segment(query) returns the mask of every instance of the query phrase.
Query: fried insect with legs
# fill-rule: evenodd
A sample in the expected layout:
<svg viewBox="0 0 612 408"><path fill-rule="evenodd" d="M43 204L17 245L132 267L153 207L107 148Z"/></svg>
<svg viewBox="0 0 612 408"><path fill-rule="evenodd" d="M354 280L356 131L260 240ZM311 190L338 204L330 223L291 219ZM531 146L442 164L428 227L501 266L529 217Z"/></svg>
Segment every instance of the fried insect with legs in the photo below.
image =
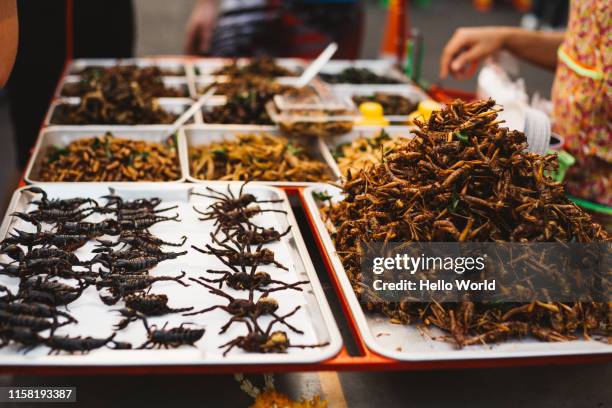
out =
<svg viewBox="0 0 612 408"><path fill-rule="evenodd" d="M181 325L170 329L166 329L168 323L167 321L161 329L154 325L149 326L147 319L143 316L139 316L142 318L148 337L147 341L140 346L139 349L167 348L177 348L184 345L187 345L195 347L195 343L201 339L205 332L205 328L192 329L185 327L188 323L181 323Z"/></svg>
<svg viewBox="0 0 612 408"><path fill-rule="evenodd" d="M187 312L193 310L193 307L181 308L172 308L168 306L168 297L164 294L146 294L141 292L130 294L124 297L124 300L126 307L119 310L120 314L124 317L118 324L114 326L116 330L120 330L126 327L130 323L138 319L138 314L140 314L148 317L153 316L161 316L166 314Z"/></svg>

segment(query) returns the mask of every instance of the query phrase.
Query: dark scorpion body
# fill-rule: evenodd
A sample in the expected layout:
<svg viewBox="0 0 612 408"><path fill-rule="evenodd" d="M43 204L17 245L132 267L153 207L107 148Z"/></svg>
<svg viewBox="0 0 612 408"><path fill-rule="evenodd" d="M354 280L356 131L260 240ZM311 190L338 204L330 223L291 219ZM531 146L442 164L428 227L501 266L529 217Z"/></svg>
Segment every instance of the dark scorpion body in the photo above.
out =
<svg viewBox="0 0 612 408"><path fill-rule="evenodd" d="M133 250L139 250L145 253L157 253L161 252L161 246L181 247L186 242L187 238L186 236L181 237L181 242L176 243L164 241L146 232L128 231L119 236L118 240L114 242L101 240L98 240L100 248L93 251L96 252L103 252L108 250L108 248L112 248L120 245L124 248L128 246Z"/></svg>
<svg viewBox="0 0 612 408"><path fill-rule="evenodd" d="M33 331L38 332L49 329L55 329L70 323L71 321L58 322L57 319L50 320L44 317L39 317L26 314L17 314L3 310L0 310L0 324L6 325L12 327L28 327Z"/></svg>
<svg viewBox="0 0 612 408"><path fill-rule="evenodd" d="M117 221L113 220L104 220L97 223L89 222L71 221L60 224L57 231L61 234L82 235L87 236L89 239L104 235L116 235L117 229Z"/></svg>
<svg viewBox="0 0 612 408"><path fill-rule="evenodd" d="M23 350L26 353L45 342L45 339L35 331L28 327L0 326L0 348L1 348L13 342L21 345L19 351Z"/></svg>
<svg viewBox="0 0 612 408"><path fill-rule="evenodd" d="M67 234L50 232L46 232L39 230L34 233L30 233L15 229L3 242L3 246L10 245L22 245L30 249L35 246L54 246L57 248L68 251L73 251L83 246L90 239L88 235L82 234Z"/></svg>
<svg viewBox="0 0 612 408"><path fill-rule="evenodd" d="M189 285L180 280L185 276L185 272L181 272L181 275L175 277L167 276L132 275L109 275L102 280L97 282L96 285L99 290L103 288L108 288L112 296L100 296L104 303L108 305L113 305L117 303L121 297L125 296L148 289L153 283L163 281L174 281L188 288Z"/></svg>
<svg viewBox="0 0 612 408"><path fill-rule="evenodd" d="M81 337L59 336L52 335L47 339L46 339L44 344L46 345L51 349L48 354L50 355L54 353L59 354L62 350L71 354L77 352L86 353L92 350L100 348L105 346L112 341L116 335L116 333L114 333L106 338Z"/></svg>
<svg viewBox="0 0 612 408"><path fill-rule="evenodd" d="M174 259L187 253L187 251L177 252L167 252L145 253L138 251L131 251L131 250L123 254L120 254L115 257L113 252L97 254L94 258L95 261L99 262L104 266L112 271L121 271L131 273L148 270L154 267L164 261Z"/></svg>
<svg viewBox="0 0 612 408"><path fill-rule="evenodd" d="M39 209L31 211L27 213L14 212L11 215L22 219L29 222L35 221L56 224L71 220L79 221L86 218L91 215L94 211L92 208L72 209L65 210L63 209L53 208L51 209Z"/></svg>
<svg viewBox="0 0 612 408"><path fill-rule="evenodd" d="M124 318L115 326L116 330L120 330L126 327L131 322L136 320L139 314L149 317L152 316L160 316L172 313L179 313L192 310L194 307L182 308L172 308L168 306L168 299L166 295L162 294L152 294L136 293L125 296L124 300L126 307L119 310L119 311Z"/></svg>
<svg viewBox="0 0 612 408"><path fill-rule="evenodd" d="M22 279L17 297L28 302L43 303L52 306L68 305L80 297L87 285L78 284L80 286L75 287L54 281L44 280L39 277L35 279Z"/></svg>
<svg viewBox="0 0 612 408"><path fill-rule="evenodd" d="M64 259L72 265L74 266L87 264L87 262L81 262L77 256L72 252L61 249L48 247L36 248L25 253L23 251L20 247L14 244L6 246L0 250L0 253L5 253L12 259L16 261L25 262L41 259L51 258Z"/></svg>
<svg viewBox="0 0 612 408"><path fill-rule="evenodd" d="M181 323L181 325L170 329L166 329L168 322L166 322L162 328L158 329L155 325L149 326L147 322L146 318L142 317L148 336L147 341L140 346L139 349L168 348L176 348L185 345L187 345L195 347L195 343L201 339L205 333L205 329L201 328L195 329L191 329L184 326L190 323Z"/></svg>
<svg viewBox="0 0 612 408"><path fill-rule="evenodd" d="M251 291L248 299L241 299L235 298L218 289L213 287L194 278L189 279L209 289L211 293L225 298L229 301L227 305L216 305L195 312L185 313L184 316L188 316L205 313L217 309L221 309L232 315L230 319L221 329L219 334L223 334L233 323L241 321L247 318L254 322L261 316L266 315L271 315L277 319L291 330L302 335L304 333L290 324L285 320L285 316L279 316L276 312L279 307L278 302L274 299L267 296L260 296L256 303L253 299L253 292ZM292 315L300 309L298 305L288 316Z"/></svg>
<svg viewBox="0 0 612 408"><path fill-rule="evenodd" d="M37 194L41 194L42 196L41 200L32 201L32 204L37 205L39 209L46 210L62 210L66 211L71 210L75 210L84 205L89 204L98 207L98 202L90 198L55 199L49 200L46 192L38 187L30 187L24 190Z"/></svg>
<svg viewBox="0 0 612 408"><path fill-rule="evenodd" d="M128 201L124 201L121 197L114 195L108 195L101 197L107 200L107 204L103 208L108 208L114 206L119 209L126 210L145 210L152 211L161 203L161 199L157 198L147 199L139 199Z"/></svg>
<svg viewBox="0 0 612 408"><path fill-rule="evenodd" d="M285 331L271 331L273 327L280 319L275 318L269 324L266 330L262 330L256 322L250 322L247 320L241 320L246 326L248 331L246 335L238 337L218 347L225 348L223 355L226 356L235 346L249 352L266 353L285 353L290 348L314 348L327 346L329 342L311 345L295 345L291 344ZM282 318L287 318L298 310L295 310L287 315L282 316Z"/></svg>
<svg viewBox="0 0 612 408"><path fill-rule="evenodd" d="M44 303L28 302L0 302L0 310L19 315L28 315L37 317L58 319L59 316L66 318L70 323L75 323L78 321L68 313L59 310L55 307Z"/></svg>

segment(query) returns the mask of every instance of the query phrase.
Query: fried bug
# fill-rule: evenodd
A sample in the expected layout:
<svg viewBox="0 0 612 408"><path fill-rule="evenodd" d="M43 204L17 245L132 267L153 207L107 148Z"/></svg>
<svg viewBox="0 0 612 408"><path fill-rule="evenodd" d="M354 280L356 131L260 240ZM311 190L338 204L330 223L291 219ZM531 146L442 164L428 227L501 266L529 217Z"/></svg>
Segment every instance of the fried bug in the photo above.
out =
<svg viewBox="0 0 612 408"><path fill-rule="evenodd" d="M143 210L152 211L161 203L161 199L156 197L149 199L138 199L130 201L124 201L121 197L114 195L107 195L100 197L107 200L107 203L104 207L106 208L114 206L119 209L126 210Z"/></svg>
<svg viewBox="0 0 612 408"><path fill-rule="evenodd" d="M0 266L4 269L0 270L0 274L4 274L9 276L23 278L36 275L40 275L59 276L65 274L71 274L72 270L71 269L72 265L66 260L58 258L41 258L22 262L18 265L13 265L4 263L0 263Z"/></svg>
<svg viewBox="0 0 612 408"><path fill-rule="evenodd" d="M55 199L49 200L46 192L40 188L33 186L35 187L30 187L24 190L36 194L42 194L42 199L33 201L31 203L37 205L40 210L61 210L66 211L75 210L84 205L89 204L98 207L98 203L94 199L88 198Z"/></svg>
<svg viewBox="0 0 612 408"><path fill-rule="evenodd" d="M116 223L116 231L120 232L131 231L140 231L145 230L154 225L161 222L168 221L173 221L180 222L179 214L174 215L176 216L171 217L148 215L144 217L140 218L135 218L119 219Z"/></svg>
<svg viewBox="0 0 612 408"><path fill-rule="evenodd" d="M210 194L206 194L195 192L191 192L191 195L195 195L215 199L216 201L208 207L216 214L223 212L228 212L239 209L243 209L251 204L268 203L279 203L284 201L282 199L274 200L259 200L252 194L243 194L244 188L248 182L244 182L241 186L237 196L234 195L229 185L228 185L226 194L208 187L205 188Z"/></svg>
<svg viewBox="0 0 612 408"><path fill-rule="evenodd" d="M197 247L193 245L191 247L201 253L215 255L221 261L228 266L233 265L243 265L247 266L272 264L284 270L289 269L275 260L275 255L273 251L266 248L262 248L263 244L258 245L255 251L250 251L250 245L246 244L234 243L239 249L233 248L225 243L220 242L212 233L211 237L214 243L218 244L222 248L215 248L208 244L205 245L206 250Z"/></svg>
<svg viewBox="0 0 612 408"><path fill-rule="evenodd" d="M121 257L114 258L112 253L106 254L99 254L100 256L96 256L96 261L100 263L112 271L134 272L145 271L154 267L164 261L174 259L187 253L187 251L177 252L161 252L145 254L139 251L130 251L133 256Z"/></svg>
<svg viewBox="0 0 612 408"><path fill-rule="evenodd" d="M256 302L253 299L253 292L251 291L248 299L238 299L227 294L221 290L193 278L189 279L207 288L213 294L226 298L230 302L226 305L216 305L198 311L182 314L188 316L205 313L217 309L222 309L233 316L221 329L219 334L225 333L230 326L235 322L243 321L245 317L254 321L261 316L268 315L275 317L280 322L296 333L302 334L304 333L287 322L285 318L276 314L279 306L276 300L265 295L260 297ZM295 313L302 306L297 306L291 314Z"/></svg>
<svg viewBox="0 0 612 408"><path fill-rule="evenodd" d="M112 296L106 296L100 295L101 300L108 305L113 305L117 303L121 297L137 292L148 289L153 283L164 281L174 281L185 287L190 286L181 280L186 274L183 270L180 275L175 277L167 276L130 275L111 275L96 283L97 289L108 288Z"/></svg>
<svg viewBox="0 0 612 408"><path fill-rule="evenodd" d="M55 329L70 323L70 321L58 322L57 319L50 320L46 318L34 316L26 314L17 314L3 310L0 310L0 323L12 327L27 327L34 331L38 332L49 329Z"/></svg>
<svg viewBox="0 0 612 408"><path fill-rule="evenodd" d="M99 249L95 249L94 252L103 252L109 249L120 245L124 248L128 246L134 250L140 250L146 253L154 253L161 252L161 246L181 247L186 242L187 238L186 236L181 236L181 242L176 243L164 241L146 232L138 231L125 231L115 242L102 240L98 240L99 246L98 244Z"/></svg>
<svg viewBox="0 0 612 408"><path fill-rule="evenodd" d="M43 232L42 228L38 228L37 232L31 233L15 229L9 235L3 242L3 245L22 245L31 250L31 248L38 245L47 246L53 246L66 251L75 251L89 241L89 236L82 234L59 234L51 232Z"/></svg>
<svg viewBox="0 0 612 408"><path fill-rule="evenodd" d="M50 355L54 353L58 355L63 351L70 353L80 352L84 354L92 350L100 348L105 346L112 341L116 335L116 332L106 338L81 337L59 336L52 335L43 343L51 349L48 354Z"/></svg>
<svg viewBox="0 0 612 408"><path fill-rule="evenodd" d="M81 296L87 285L80 284L76 288L56 281L43 280L39 277L35 279L23 279L20 283L19 290L17 296L24 301L28 302L43 303L52 306L57 306L70 304Z"/></svg>
<svg viewBox="0 0 612 408"><path fill-rule="evenodd" d="M43 247L34 249L25 253L23 251L19 246L12 244L0 249L0 253L5 253L12 259L16 261L25 262L49 258L64 259L72 265L75 266L82 266L87 264L87 262L81 262L75 254L71 252L56 248Z"/></svg>
<svg viewBox="0 0 612 408"><path fill-rule="evenodd" d="M241 244L258 245L278 241L284 236L288 234L291 230L291 225L282 233L271 227L267 228L259 227L249 223L244 226L244 224L239 224L231 226L219 226L215 232L216 236L219 230L225 234L225 238L219 242L225 243L232 240Z"/></svg>
<svg viewBox="0 0 612 408"><path fill-rule="evenodd" d="M58 224L70 220L74 220L79 221L86 218L92 214L94 210L90 208L85 208L81 209L73 209L69 210L57 209L40 209L34 210L28 213L14 212L9 215L23 219L25 221L31 222L34 220L38 222L44 222L54 224Z"/></svg>
<svg viewBox="0 0 612 408"><path fill-rule="evenodd" d="M193 310L193 307L183 308L170 308L168 305L168 297L163 294L153 294L136 293L125 296L124 300L126 308L120 309L119 311L124 318L115 327L116 330L120 330L126 327L131 322L137 319L139 313L145 316L159 316L172 313L179 313Z"/></svg>
<svg viewBox="0 0 612 408"><path fill-rule="evenodd" d="M262 209L257 205L236 209L229 211L221 211L213 210L204 212L199 210L194 206L193 209L197 213L205 216L198 219L204 221L215 219L215 225L219 224L223 226L228 226L243 223L251 224L250 219L256 215L267 212L273 212L287 214L287 212L283 210L271 209Z"/></svg>
<svg viewBox="0 0 612 408"><path fill-rule="evenodd" d="M55 307L44 303L28 302L0 302L0 310L19 315L28 315L37 317L57 319L60 316L66 318L68 322L77 323L77 321L71 314L59 310Z"/></svg>
<svg viewBox="0 0 612 408"><path fill-rule="evenodd" d="M225 348L223 355L226 356L233 348L238 347L248 352L265 353L285 353L290 348L314 348L327 346L329 342L311 345L297 345L291 344L285 331L277 331L271 332L274 325L282 319L289 317L297 311L297 309L287 314L272 320L265 331L260 328L255 321L252 323L247 320L241 320L245 324L248 331L246 335L238 337L218 347Z"/></svg>
<svg viewBox="0 0 612 408"><path fill-rule="evenodd" d="M188 323L183 323L179 326L171 329L166 329L168 322L166 322L159 330L156 325L149 326L146 318L141 316L144 325L147 332L148 337L147 341L142 344L138 349L169 348L176 348L185 345L187 345L195 347L195 343L201 339L205 333L205 329L201 328L197 329L192 329L185 327Z"/></svg>
<svg viewBox="0 0 612 408"><path fill-rule="evenodd" d="M98 223L73 221L63 223L58 226L58 233L62 234L81 235L87 236L89 239L104 235L117 235L118 222L114 220L104 220Z"/></svg>
<svg viewBox="0 0 612 408"><path fill-rule="evenodd" d="M45 339L38 334L38 332L27 327L0 326L0 348L4 347L13 342L21 345L18 351L23 351L26 353L38 346L44 343Z"/></svg>

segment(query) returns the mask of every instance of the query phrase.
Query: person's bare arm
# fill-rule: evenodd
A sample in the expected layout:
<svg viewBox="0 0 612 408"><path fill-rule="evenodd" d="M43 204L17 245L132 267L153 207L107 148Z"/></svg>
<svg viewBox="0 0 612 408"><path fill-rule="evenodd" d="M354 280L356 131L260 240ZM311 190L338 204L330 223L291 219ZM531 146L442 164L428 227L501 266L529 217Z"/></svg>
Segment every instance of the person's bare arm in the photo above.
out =
<svg viewBox="0 0 612 408"><path fill-rule="evenodd" d="M8 79L14 63L17 51L18 35L18 25L16 0L0 0L0 88L4 86Z"/></svg>
<svg viewBox="0 0 612 408"><path fill-rule="evenodd" d="M461 28L456 31L445 47L440 62L440 77L445 78L449 73L460 79L464 79L471 75L470 67L473 67L486 58L502 50L506 50L513 54L517 57L544 68L553 70L557 63L557 50L563 40L564 33L534 31L511 27L475 27L471 28Z"/></svg>
<svg viewBox="0 0 612 408"><path fill-rule="evenodd" d="M186 54L202 54L209 51L216 22L219 4L219 0L197 0L187 25L184 43L184 50Z"/></svg>

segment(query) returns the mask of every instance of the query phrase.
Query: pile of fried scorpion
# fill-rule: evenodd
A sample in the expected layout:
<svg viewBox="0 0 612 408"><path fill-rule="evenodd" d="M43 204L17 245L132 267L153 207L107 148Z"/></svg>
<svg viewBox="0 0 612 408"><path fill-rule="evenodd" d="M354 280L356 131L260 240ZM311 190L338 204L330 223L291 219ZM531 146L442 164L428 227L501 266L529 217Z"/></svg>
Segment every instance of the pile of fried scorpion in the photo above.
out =
<svg viewBox="0 0 612 408"><path fill-rule="evenodd" d="M0 244L0 253L13 260L0 265L0 274L20 280L16 292L0 284L0 348L14 343L27 352L39 346L47 346L50 353L85 353L98 348L133 349L132 343L115 340L116 334L134 322L142 321L147 337L140 349L194 346L204 335L205 329L184 323L175 327L150 325L147 318L177 313L189 316L217 309L225 310L231 318L221 329L222 334L234 323L244 322L249 332L223 345L225 356L234 346L249 352L284 352L291 347L318 347L291 345L285 332L271 330L275 324L281 323L297 333L301 331L285 321L300 308L278 316L279 304L268 294L282 290L302 290L303 281L287 283L272 279L269 273L257 270L257 266L273 264L282 267L271 250L262 248L264 244L281 239L289 230L282 233L270 228L257 227L249 219L265 211L253 203L259 202L253 195L240 193L238 197L210 190L208 195L216 200L204 213L206 219L215 219L218 227L212 237L215 246L207 244L206 249L194 248L199 251L216 255L229 269L209 273L222 275L219 279L189 278L214 294L226 298L228 303L193 312L193 307L171 308L167 294L149 292L155 282L171 281L186 287L185 271L176 276L150 275L150 271L161 262L185 255L188 251L174 252L161 250L164 246L183 247L187 237L176 243L164 241L149 232L149 228L161 222L178 222L178 215L161 215L178 207L160 207L161 199L155 198L127 201L113 194L102 197L107 202L103 205L91 198L49 199L45 191L35 186L24 190L41 198L30 202L37 209L11 214L35 226L35 233L14 228ZM98 338L55 334L58 328L79 323L69 312L67 306L77 300L89 286L96 289L102 302L111 307L122 301L123 306L118 310L120 319L110 337ZM93 239L97 243L90 260L79 259L75 252ZM249 293L245 299L233 298L221 290L223 285ZM265 329L260 326L258 318L265 315L273 317ZM87 221L91 215L97 218L97 222ZM258 249L251 251L251 244L256 244ZM254 299L256 291L262 294Z"/></svg>
<svg viewBox="0 0 612 408"><path fill-rule="evenodd" d="M406 140L384 154L382 162L353 174L349 172L342 187L345 198L340 202L322 207L323 215L332 233L337 252L363 308L370 312L383 314L398 324L415 324L421 328L433 325L445 333L441 338L459 347L531 336L544 341L568 341L582 336L587 339L594 337L609 342L612 337L612 302L555 302L535 301L528 303L459 302L449 303L384 300L367 285L361 272L362 243L385 242L574 242L582 243L610 242L610 237L600 225L593 223L590 216L566 198L562 185L552 180L549 173L556 169L556 155L540 155L528 152L526 138L523 133L501 127L493 100L468 103L454 102L441 111L435 111L427 122L419 122L415 138Z"/></svg>

